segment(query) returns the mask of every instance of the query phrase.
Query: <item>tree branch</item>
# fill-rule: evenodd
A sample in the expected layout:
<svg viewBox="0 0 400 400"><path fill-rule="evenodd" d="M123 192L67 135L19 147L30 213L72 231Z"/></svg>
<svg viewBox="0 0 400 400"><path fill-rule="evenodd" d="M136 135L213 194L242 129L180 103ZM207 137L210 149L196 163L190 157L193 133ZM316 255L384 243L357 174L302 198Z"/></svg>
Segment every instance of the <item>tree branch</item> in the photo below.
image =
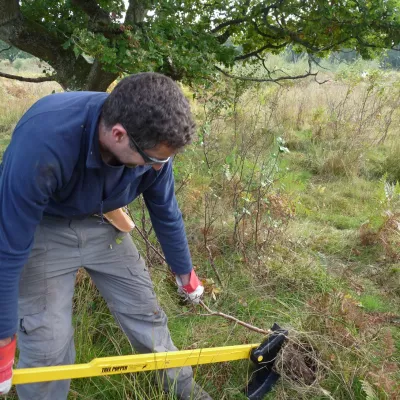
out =
<svg viewBox="0 0 400 400"><path fill-rule="evenodd" d="M236 25L237 25L243 22L247 21L247 18L238 18L232 20L226 21L217 26L211 30L211 33L216 33L222 29L229 26Z"/></svg>
<svg viewBox="0 0 400 400"><path fill-rule="evenodd" d="M81 9L89 18L88 29L95 33L101 33L107 37L115 35L119 35L123 33L122 32L117 24L113 22L108 12L104 10L99 6L95 0L71 0L72 4Z"/></svg>
<svg viewBox="0 0 400 400"><path fill-rule="evenodd" d="M82 10L89 16L91 23L96 26L101 26L105 27L113 23L109 15L106 11L101 8L95 0L71 0L71 3Z"/></svg>
<svg viewBox="0 0 400 400"><path fill-rule="evenodd" d="M133 24L137 24L143 22L146 15L146 13L149 7L149 1L143 0L129 0L129 5L126 13L125 20L125 24L129 23Z"/></svg>
<svg viewBox="0 0 400 400"><path fill-rule="evenodd" d="M14 75L9 74L0 72L0 77L6 78L9 79L21 81L25 82L38 83L50 81L56 81L56 75L55 75L44 77L31 78Z"/></svg>
<svg viewBox="0 0 400 400"><path fill-rule="evenodd" d="M238 25L248 20L248 13L250 4L250 0L247 0L243 2L243 6L241 10L243 17L239 18L232 19L228 21L226 21L220 24L211 30L211 33L216 33L222 29L226 27L228 27L229 28L225 30L225 32L221 34L222 35L216 37L219 43L223 44L224 43L225 43L232 34L233 29L232 28L236 25Z"/></svg>
<svg viewBox="0 0 400 400"><path fill-rule="evenodd" d="M75 90L87 87L91 90L103 90L103 87L92 86L88 84L87 79L92 67L82 56L76 57L72 48L64 49L63 45L66 39L55 31L49 30L38 22L29 19L21 14L18 0L0 0L0 39L11 45L21 50L29 53L50 64L57 73L57 80L64 89L67 88ZM36 79L32 82L37 82L39 78L26 78L29 79ZM47 76L42 79L50 80Z"/></svg>
<svg viewBox="0 0 400 400"><path fill-rule="evenodd" d="M234 322L251 330L264 335L268 335L271 334L271 330L265 330L252 325L248 323L242 321L230 315L221 312L217 312L210 309L204 302L200 300L199 304L210 314L207 315L214 316L220 316L224 318Z"/></svg>
<svg viewBox="0 0 400 400"><path fill-rule="evenodd" d="M137 226L135 223L135 228L136 230L149 247L159 256L161 260L165 262L167 264L165 257L161 254L158 250L147 238ZM132 212L131 211L128 207L127 210L128 214L132 221L134 221Z"/></svg>
<svg viewBox="0 0 400 400"><path fill-rule="evenodd" d="M12 47L13 46L8 46L10 47L0 50L0 53L10 50Z"/></svg>
<svg viewBox="0 0 400 400"><path fill-rule="evenodd" d="M266 22L266 19L268 16L270 10L272 9L276 9L280 6L281 6L284 0L281 0L276 3L270 5L260 10L263 15L263 18Z"/></svg>
<svg viewBox="0 0 400 400"><path fill-rule="evenodd" d="M3 25L8 23L18 18L20 14L19 1L17 0L3 0L1 1L0 2L0 27Z"/></svg>
<svg viewBox="0 0 400 400"><path fill-rule="evenodd" d="M242 60L253 57L257 55L263 51L267 49L279 49L284 47L288 45L288 44L289 43L285 42L279 45L268 44L252 52L239 56L235 57L235 60Z"/></svg>
<svg viewBox="0 0 400 400"><path fill-rule="evenodd" d="M292 80L305 78L311 76L316 76L318 72L314 73L308 72L302 75L291 76L287 76L275 78L256 78L248 77L236 76L228 73L217 66L215 66L216 69L224 75L228 77L233 79L237 79L245 81L262 82L271 82L278 83L279 81L286 80Z"/></svg>
<svg viewBox="0 0 400 400"><path fill-rule="evenodd" d="M222 287L224 286L222 280L216 267L214 263L214 262L211 250L209 246L207 244L206 248L209 254L209 260L210 264L214 271L220 284Z"/></svg>
<svg viewBox="0 0 400 400"><path fill-rule="evenodd" d="M275 36L268 34L262 31L261 30L257 24L253 19L252 24L255 30L260 36L272 39L281 39L285 36L281 29L268 24L268 28L276 34Z"/></svg>
<svg viewBox="0 0 400 400"><path fill-rule="evenodd" d="M52 64L59 58L60 48L62 49L63 40L48 31L38 23L26 19L20 12L18 1L4 0L0 0L0 17L4 11L8 17L0 19L0 38L7 43L16 47ZM18 7L13 7L15 2Z"/></svg>

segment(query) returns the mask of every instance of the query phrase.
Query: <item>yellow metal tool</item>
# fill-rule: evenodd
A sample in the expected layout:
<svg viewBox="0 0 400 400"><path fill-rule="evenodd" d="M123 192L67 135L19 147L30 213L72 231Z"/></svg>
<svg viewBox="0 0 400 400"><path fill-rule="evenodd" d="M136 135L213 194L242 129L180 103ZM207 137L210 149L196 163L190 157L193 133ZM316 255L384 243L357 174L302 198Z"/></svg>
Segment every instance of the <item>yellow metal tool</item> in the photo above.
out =
<svg viewBox="0 0 400 400"><path fill-rule="evenodd" d="M97 358L86 364L65 365L46 367L40 367L14 370L13 379L13 384L22 384L78 378L136 372L197 365L245 359L249 359L252 350L260 345L258 344L249 344L245 345L241 345L170 352L156 353L122 356Z"/></svg>

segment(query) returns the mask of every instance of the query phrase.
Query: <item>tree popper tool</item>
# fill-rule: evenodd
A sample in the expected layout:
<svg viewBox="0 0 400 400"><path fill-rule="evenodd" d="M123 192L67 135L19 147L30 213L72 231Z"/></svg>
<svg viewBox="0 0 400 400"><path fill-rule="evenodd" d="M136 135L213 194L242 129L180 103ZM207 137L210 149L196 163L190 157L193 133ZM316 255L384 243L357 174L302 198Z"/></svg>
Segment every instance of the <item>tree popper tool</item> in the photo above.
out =
<svg viewBox="0 0 400 400"><path fill-rule="evenodd" d="M127 373L132 373L169 368L175 368L239 360L244 359L250 359L257 366L254 376L245 391L249 399L254 400L261 399L272 387L280 376L271 370L276 357L283 344L288 332L281 329L278 325L274 324L271 335L260 344L250 344L169 352L97 358L85 364L66 365L20 369L15 369L13 375L13 385L50 381Z"/></svg>

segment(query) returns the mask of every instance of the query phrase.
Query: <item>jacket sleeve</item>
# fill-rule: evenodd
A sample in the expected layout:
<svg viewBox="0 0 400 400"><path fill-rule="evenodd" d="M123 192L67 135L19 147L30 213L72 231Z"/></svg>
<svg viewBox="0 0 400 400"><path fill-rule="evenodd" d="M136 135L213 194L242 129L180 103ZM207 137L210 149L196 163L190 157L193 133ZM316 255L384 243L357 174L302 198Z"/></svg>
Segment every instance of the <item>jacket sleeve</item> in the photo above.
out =
<svg viewBox="0 0 400 400"><path fill-rule="evenodd" d="M164 165L160 173L153 184L143 192L143 195L155 232L160 243L166 259L173 272L177 274L185 274L191 272L192 268L192 263L183 221L181 212L176 200L174 188L174 180L172 168L172 160Z"/></svg>
<svg viewBox="0 0 400 400"><path fill-rule="evenodd" d="M51 196L61 185L62 169L54 148L44 140L46 135L34 134L35 126L25 124L14 132L11 142L5 153L0 173L0 330L0 339L12 336L17 330L17 311L18 289L20 273L27 259L31 249L36 228L42 218L43 212ZM42 133L46 125L42 122Z"/></svg>

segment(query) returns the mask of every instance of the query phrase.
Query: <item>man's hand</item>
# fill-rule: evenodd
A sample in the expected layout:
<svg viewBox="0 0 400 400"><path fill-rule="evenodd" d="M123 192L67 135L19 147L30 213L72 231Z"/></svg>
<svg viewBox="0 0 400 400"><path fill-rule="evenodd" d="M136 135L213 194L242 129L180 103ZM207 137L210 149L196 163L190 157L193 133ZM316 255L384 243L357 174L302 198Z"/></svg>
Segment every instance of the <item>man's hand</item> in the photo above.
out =
<svg viewBox="0 0 400 400"><path fill-rule="evenodd" d="M188 274L180 275L176 275L176 281L178 285L178 293L186 298L190 302L194 304L198 304L204 291L204 287L203 287L194 270L193 270Z"/></svg>
<svg viewBox="0 0 400 400"><path fill-rule="evenodd" d="M16 337L12 338L2 339L0 341L0 396L8 393L11 387L12 373L12 368L14 363L14 359L16 348Z"/></svg>

